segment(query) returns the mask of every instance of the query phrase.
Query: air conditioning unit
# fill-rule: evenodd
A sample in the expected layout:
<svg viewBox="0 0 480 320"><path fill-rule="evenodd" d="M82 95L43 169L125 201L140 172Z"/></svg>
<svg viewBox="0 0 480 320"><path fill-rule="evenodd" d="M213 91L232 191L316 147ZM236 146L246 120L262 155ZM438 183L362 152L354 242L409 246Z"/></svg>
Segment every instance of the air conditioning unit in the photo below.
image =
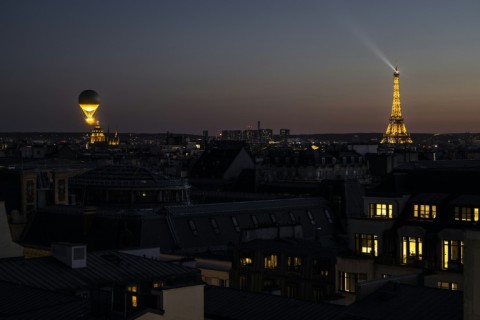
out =
<svg viewBox="0 0 480 320"><path fill-rule="evenodd" d="M53 243L52 246L52 256L59 261L63 263L73 269L86 267L87 262L86 249L86 245L79 244L65 243Z"/></svg>

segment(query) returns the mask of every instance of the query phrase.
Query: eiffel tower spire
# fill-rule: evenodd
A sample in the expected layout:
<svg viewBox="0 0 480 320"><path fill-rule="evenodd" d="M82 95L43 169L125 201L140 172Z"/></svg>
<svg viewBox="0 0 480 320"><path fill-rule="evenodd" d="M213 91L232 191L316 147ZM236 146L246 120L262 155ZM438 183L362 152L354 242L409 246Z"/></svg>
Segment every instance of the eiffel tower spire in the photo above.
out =
<svg viewBox="0 0 480 320"><path fill-rule="evenodd" d="M382 144L386 143L393 144L409 144L413 142L407 130L402 116L400 99L399 78L399 74L398 67L395 67L394 75L393 94L392 110L388 125L385 133L380 143Z"/></svg>

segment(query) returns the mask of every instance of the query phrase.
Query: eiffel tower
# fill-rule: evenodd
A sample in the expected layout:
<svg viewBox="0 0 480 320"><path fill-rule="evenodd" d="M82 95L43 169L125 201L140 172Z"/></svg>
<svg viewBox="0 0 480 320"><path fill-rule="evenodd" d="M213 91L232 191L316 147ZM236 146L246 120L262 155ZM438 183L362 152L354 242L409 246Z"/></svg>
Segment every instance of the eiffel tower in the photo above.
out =
<svg viewBox="0 0 480 320"><path fill-rule="evenodd" d="M400 99L399 78L399 74L398 67L395 67L394 76L393 93L393 97L392 110L388 125L385 133L380 143L383 144L409 144L413 143L407 130L402 116Z"/></svg>

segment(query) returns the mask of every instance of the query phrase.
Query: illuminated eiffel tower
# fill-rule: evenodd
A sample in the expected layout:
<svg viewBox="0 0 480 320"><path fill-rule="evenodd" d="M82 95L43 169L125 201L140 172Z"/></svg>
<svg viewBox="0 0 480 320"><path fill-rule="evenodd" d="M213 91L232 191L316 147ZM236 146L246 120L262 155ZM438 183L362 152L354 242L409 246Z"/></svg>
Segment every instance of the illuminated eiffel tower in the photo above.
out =
<svg viewBox="0 0 480 320"><path fill-rule="evenodd" d="M395 67L394 76L393 93L393 97L392 110L388 125L385 133L380 143L383 144L387 143L390 144L410 144L413 142L407 130L402 116L400 99L399 78L399 74L398 67Z"/></svg>

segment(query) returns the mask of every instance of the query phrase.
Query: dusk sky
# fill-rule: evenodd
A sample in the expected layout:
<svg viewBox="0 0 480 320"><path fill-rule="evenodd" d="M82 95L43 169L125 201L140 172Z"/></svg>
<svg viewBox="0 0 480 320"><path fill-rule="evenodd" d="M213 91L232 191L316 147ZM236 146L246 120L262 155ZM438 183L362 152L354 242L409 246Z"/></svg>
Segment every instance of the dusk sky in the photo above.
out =
<svg viewBox="0 0 480 320"><path fill-rule="evenodd" d="M222 129L244 129L261 121L263 128L272 128L276 134L280 128L289 128L292 133L384 132L391 109L393 72L375 52L374 45L390 62L399 66L402 108L407 129L414 133L480 132L480 1L400 0L357 1L248 0L102 1L0 1L0 93L1 101L0 131L90 131L77 104L79 93L88 88L100 93L101 104L97 115L104 129L117 129L121 132L169 132L201 134L202 130L209 130L212 136Z"/></svg>

